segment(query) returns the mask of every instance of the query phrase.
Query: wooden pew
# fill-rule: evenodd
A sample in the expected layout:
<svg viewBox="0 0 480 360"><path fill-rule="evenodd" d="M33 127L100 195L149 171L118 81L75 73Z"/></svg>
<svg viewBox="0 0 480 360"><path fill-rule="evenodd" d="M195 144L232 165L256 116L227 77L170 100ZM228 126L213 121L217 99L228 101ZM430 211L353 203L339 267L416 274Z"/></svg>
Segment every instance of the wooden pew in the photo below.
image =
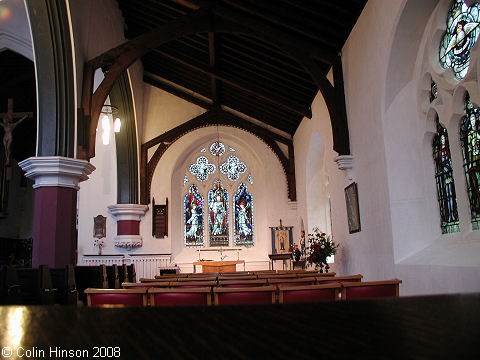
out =
<svg viewBox="0 0 480 360"><path fill-rule="evenodd" d="M49 268L45 265L40 265L39 268L17 268L17 274L20 286L21 286L22 302L25 305L54 305L54 293Z"/></svg>
<svg viewBox="0 0 480 360"><path fill-rule="evenodd" d="M341 289L341 283L330 283L332 284L318 285L292 286L279 285L279 304L288 303L301 303L310 302L331 301L335 301L339 300L339 292Z"/></svg>
<svg viewBox="0 0 480 360"><path fill-rule="evenodd" d="M86 306L87 302L87 297L84 291L88 288L107 288L108 284L105 265L101 265L97 266L75 266L74 270L75 272L75 281L77 288L79 300L81 300Z"/></svg>
<svg viewBox="0 0 480 360"><path fill-rule="evenodd" d="M265 286L269 285L267 279L247 280L238 280L234 279L236 280L219 280L218 282L218 286L221 287L251 287Z"/></svg>
<svg viewBox="0 0 480 360"><path fill-rule="evenodd" d="M399 284L403 282L397 278L392 280L381 281L363 282L346 282L342 283L342 300L365 299L375 298L392 297L399 297Z"/></svg>
<svg viewBox="0 0 480 360"><path fill-rule="evenodd" d="M319 284L324 284L336 282L361 282L364 275L358 274L354 275L342 276L333 276L335 277L327 276L329 277L321 276L316 276L316 283Z"/></svg>
<svg viewBox="0 0 480 360"><path fill-rule="evenodd" d="M147 288L125 289L98 289L88 288L84 290L87 297L87 306L92 306L147 306Z"/></svg>
<svg viewBox="0 0 480 360"><path fill-rule="evenodd" d="M150 305L155 306L204 306L211 305L211 287L201 287L197 288L151 288L148 290Z"/></svg>
<svg viewBox="0 0 480 360"><path fill-rule="evenodd" d="M50 269L50 273L53 287L55 291L54 292L54 300L56 304L67 305L77 305L78 293L76 288L74 266L70 264L63 268L54 268Z"/></svg>
<svg viewBox="0 0 480 360"><path fill-rule="evenodd" d="M260 287L244 287L240 288L218 287L213 289L214 299L214 305L242 305L265 304L274 304L276 300L276 286L262 286Z"/></svg>
<svg viewBox="0 0 480 360"><path fill-rule="evenodd" d="M209 287L213 287L217 285L217 280L192 280L188 281L183 281L169 282L169 287L182 288L188 288Z"/></svg>

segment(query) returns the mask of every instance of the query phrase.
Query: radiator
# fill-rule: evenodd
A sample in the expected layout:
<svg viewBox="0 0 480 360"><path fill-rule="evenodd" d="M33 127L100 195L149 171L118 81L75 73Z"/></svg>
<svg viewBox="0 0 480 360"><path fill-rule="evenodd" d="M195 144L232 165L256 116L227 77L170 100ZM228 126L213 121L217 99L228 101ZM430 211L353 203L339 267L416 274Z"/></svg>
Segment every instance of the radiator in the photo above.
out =
<svg viewBox="0 0 480 360"><path fill-rule="evenodd" d="M143 255L139 254L137 255L83 255L80 262L79 260L79 265L89 266L110 265L135 264L136 277L137 281L141 278L154 278L155 275L160 275L160 268L169 268L171 265L171 254L153 255Z"/></svg>

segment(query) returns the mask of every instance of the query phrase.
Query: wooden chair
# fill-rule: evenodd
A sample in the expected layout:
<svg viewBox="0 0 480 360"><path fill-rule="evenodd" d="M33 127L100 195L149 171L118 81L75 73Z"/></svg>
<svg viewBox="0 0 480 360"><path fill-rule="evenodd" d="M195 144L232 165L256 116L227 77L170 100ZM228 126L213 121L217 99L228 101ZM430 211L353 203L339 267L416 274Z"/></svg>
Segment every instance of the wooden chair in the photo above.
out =
<svg viewBox="0 0 480 360"><path fill-rule="evenodd" d="M292 272L292 273L274 274L259 274L257 275L258 279L271 279L290 278L296 278L296 274Z"/></svg>
<svg viewBox="0 0 480 360"><path fill-rule="evenodd" d="M107 266L106 267L108 285L108 288L112 289L116 289L120 288L120 283L119 279L118 266L115 264Z"/></svg>
<svg viewBox="0 0 480 360"><path fill-rule="evenodd" d="M236 280L219 280L218 282L218 286L223 287L251 287L265 286L269 285L267 279L240 280L234 279Z"/></svg>
<svg viewBox="0 0 480 360"><path fill-rule="evenodd" d="M21 287L19 282L17 272L13 266L5 265L0 268L0 305L22 304L21 293Z"/></svg>
<svg viewBox="0 0 480 360"><path fill-rule="evenodd" d="M122 283L122 288L128 289L139 288L152 288L169 287L171 282L165 281L162 282L152 282L134 283L126 282Z"/></svg>
<svg viewBox="0 0 480 360"><path fill-rule="evenodd" d="M399 285L402 281L398 279L391 280L382 281L362 282L342 282L342 300L362 299L373 298L395 297L399 297Z"/></svg>
<svg viewBox="0 0 480 360"><path fill-rule="evenodd" d="M86 295L84 292L85 289L90 288L107 288L108 284L105 265L100 265L98 266L75 266L74 270L75 274L75 281L78 293L79 300L81 300L85 305L87 302Z"/></svg>
<svg viewBox="0 0 480 360"><path fill-rule="evenodd" d="M203 281L217 282L217 278L215 277L189 277L185 278L177 278L177 282L205 282Z"/></svg>
<svg viewBox="0 0 480 360"><path fill-rule="evenodd" d="M169 282L174 280L172 279L159 279L145 278L141 278L138 280L142 283L157 282Z"/></svg>
<svg viewBox="0 0 480 360"><path fill-rule="evenodd" d="M213 287L217 285L217 281L215 280L191 280L189 281L183 281L169 282L169 287L182 288L189 288L208 287Z"/></svg>
<svg viewBox="0 0 480 360"><path fill-rule="evenodd" d="M292 286L279 285L279 303L301 303L310 302L333 301L339 300L339 293L341 289L341 283L330 283L332 284L320 285Z"/></svg>
<svg viewBox="0 0 480 360"><path fill-rule="evenodd" d="M49 268L45 265L40 265L39 268L18 268L17 271L18 280L21 287L22 301L24 305L54 305L54 293Z"/></svg>
<svg viewBox="0 0 480 360"><path fill-rule="evenodd" d="M87 305L91 306L147 306L147 288L125 289L97 289L89 288L84 291L87 296Z"/></svg>
<svg viewBox="0 0 480 360"><path fill-rule="evenodd" d="M124 265L117 265L119 283L120 285L125 282L129 282L128 277L128 269L126 264L122 264Z"/></svg>
<svg viewBox="0 0 480 360"><path fill-rule="evenodd" d="M257 278L257 276L256 275L252 275L234 276L229 276L219 275L218 278L219 281L224 280L256 280Z"/></svg>
<svg viewBox="0 0 480 360"><path fill-rule="evenodd" d="M316 276L316 283L319 284L324 284L338 282L361 282L363 277L363 275L359 274L355 275L343 276L336 276L332 277L330 276L326 277L322 276Z"/></svg>
<svg viewBox="0 0 480 360"><path fill-rule="evenodd" d="M242 305L265 304L275 304L276 286L261 286L259 287L244 287L240 288L218 287L213 289L214 299L214 305Z"/></svg>
<svg viewBox="0 0 480 360"><path fill-rule="evenodd" d="M127 265L127 268L128 282L136 282L136 275L135 266L133 263L129 265Z"/></svg>
<svg viewBox="0 0 480 360"><path fill-rule="evenodd" d="M202 306L211 305L211 287L200 287L196 288L151 288L148 290L150 305L153 306Z"/></svg>
<svg viewBox="0 0 480 360"><path fill-rule="evenodd" d="M306 277L304 278L271 278L267 280L270 285L281 286L279 285L290 286L312 285L315 284L315 277Z"/></svg>
<svg viewBox="0 0 480 360"><path fill-rule="evenodd" d="M63 268L54 268L50 269L50 273L51 277L52 285L54 289L54 301L56 304L67 305L77 305L78 292L76 286L75 279L74 266L70 264Z"/></svg>

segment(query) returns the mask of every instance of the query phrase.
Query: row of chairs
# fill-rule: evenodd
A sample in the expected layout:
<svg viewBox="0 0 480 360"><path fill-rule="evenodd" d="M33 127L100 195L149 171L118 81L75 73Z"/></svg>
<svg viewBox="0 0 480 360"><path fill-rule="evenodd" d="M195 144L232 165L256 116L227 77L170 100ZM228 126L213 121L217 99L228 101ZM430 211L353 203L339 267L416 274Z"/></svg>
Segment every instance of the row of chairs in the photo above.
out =
<svg viewBox="0 0 480 360"><path fill-rule="evenodd" d="M35 268L21 268L10 266L0 266L0 304L15 305L50 305L54 304L69 305L77 305L78 299L86 304L86 296L83 291L88 287L103 288L121 288L121 282L134 282L136 278L134 264L121 266L114 265L110 266L101 265L97 266L79 266L69 265L64 268L49 268L45 264Z"/></svg>
<svg viewBox="0 0 480 360"><path fill-rule="evenodd" d="M368 282L336 282L320 285L304 285L300 286L278 285L270 285L251 287L224 287L160 288L152 287L117 289L86 289L88 306L104 306L108 305L133 306L176 306L209 305L213 304L218 305L240 305L288 303L316 302L389 297L398 297L400 280L395 280Z"/></svg>
<svg viewBox="0 0 480 360"><path fill-rule="evenodd" d="M154 288L181 287L186 288L207 286L212 287L249 287L273 285L287 285L291 286L296 285L317 285L335 282L357 282L361 281L363 276L361 274L346 276L321 276L319 273L318 276L298 277L273 276L260 278L254 277L229 277L225 278L220 276L216 278L177 278L170 281L170 279L141 279L141 283L123 283L122 288L135 288L150 287Z"/></svg>
<svg viewBox="0 0 480 360"><path fill-rule="evenodd" d="M74 268L73 265L69 265L64 268L49 268L45 265L42 265L37 268L17 268L10 266L3 266L0 270L0 304L11 305L50 305L54 304L69 305L73 305L77 303L77 292L75 284Z"/></svg>

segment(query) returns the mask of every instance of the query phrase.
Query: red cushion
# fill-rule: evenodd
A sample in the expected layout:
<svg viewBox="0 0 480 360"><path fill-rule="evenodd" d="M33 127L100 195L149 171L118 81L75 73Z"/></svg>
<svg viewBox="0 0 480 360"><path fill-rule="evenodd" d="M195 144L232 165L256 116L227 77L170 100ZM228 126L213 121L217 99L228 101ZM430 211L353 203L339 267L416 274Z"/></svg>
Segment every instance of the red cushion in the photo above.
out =
<svg viewBox="0 0 480 360"><path fill-rule="evenodd" d="M345 298L348 300L351 299L374 298L389 297L393 297L397 296L396 293L396 286L398 285L392 284L386 284L384 285L367 286L351 287L345 288L344 291L346 294Z"/></svg>
<svg viewBox="0 0 480 360"><path fill-rule="evenodd" d="M158 293L154 294L154 303L151 305L158 306L179 306L202 305L207 305L207 296L211 295L207 293L181 293L173 292L174 290L172 288L172 292L164 293Z"/></svg>
<svg viewBox="0 0 480 360"><path fill-rule="evenodd" d="M222 293L218 293L218 301L219 305L232 305L255 304L272 304L272 292L268 291L269 292L242 292Z"/></svg>
<svg viewBox="0 0 480 360"><path fill-rule="evenodd" d="M310 302L329 301L333 301L337 300L335 294L337 289L333 288L323 289L299 290L288 290L283 292L283 303L293 303Z"/></svg>
<svg viewBox="0 0 480 360"><path fill-rule="evenodd" d="M91 305L96 306L109 304L133 306L143 306L143 294L90 294L91 301Z"/></svg>

